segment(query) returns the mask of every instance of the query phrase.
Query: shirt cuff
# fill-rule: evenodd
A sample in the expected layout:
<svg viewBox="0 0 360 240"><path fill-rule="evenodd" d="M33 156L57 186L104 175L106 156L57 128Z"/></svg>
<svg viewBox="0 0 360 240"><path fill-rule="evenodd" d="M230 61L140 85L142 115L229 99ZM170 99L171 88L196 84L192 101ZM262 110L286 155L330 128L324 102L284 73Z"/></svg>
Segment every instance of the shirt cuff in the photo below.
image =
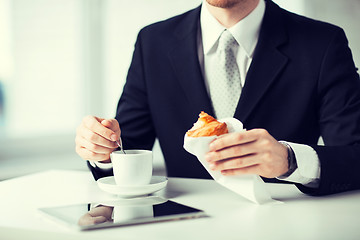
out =
<svg viewBox="0 0 360 240"><path fill-rule="evenodd" d="M293 151L294 152L298 168L288 177L278 177L277 179L288 181L301 184L308 187L317 187L319 183L320 175L320 162L317 154L315 150L311 147L307 145L288 142L285 143L289 144Z"/></svg>
<svg viewBox="0 0 360 240"><path fill-rule="evenodd" d="M113 168L113 164L111 162L109 163L103 163L99 162L89 161L90 165L95 168L96 167L97 167L104 170L112 169Z"/></svg>

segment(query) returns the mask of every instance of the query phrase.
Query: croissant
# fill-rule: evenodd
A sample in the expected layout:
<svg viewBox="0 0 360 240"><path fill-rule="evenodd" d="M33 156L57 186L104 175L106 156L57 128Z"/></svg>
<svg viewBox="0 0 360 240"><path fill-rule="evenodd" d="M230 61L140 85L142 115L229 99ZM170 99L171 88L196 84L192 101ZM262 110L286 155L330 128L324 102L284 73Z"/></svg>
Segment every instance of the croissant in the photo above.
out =
<svg viewBox="0 0 360 240"><path fill-rule="evenodd" d="M186 132L187 136L191 137L195 137L212 136L216 135L218 136L223 134L228 133L228 129L226 123L223 123L218 121L213 117L202 111L199 115L199 117L197 121L193 126L191 129Z"/></svg>

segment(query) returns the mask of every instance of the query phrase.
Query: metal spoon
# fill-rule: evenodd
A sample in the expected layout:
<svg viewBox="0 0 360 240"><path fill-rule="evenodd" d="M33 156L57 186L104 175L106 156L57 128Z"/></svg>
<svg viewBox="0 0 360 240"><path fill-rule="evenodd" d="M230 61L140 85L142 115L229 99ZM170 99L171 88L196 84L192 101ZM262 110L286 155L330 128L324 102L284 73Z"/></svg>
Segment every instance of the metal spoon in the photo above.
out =
<svg viewBox="0 0 360 240"><path fill-rule="evenodd" d="M126 154L123 148L121 137L120 136L119 140L116 140L116 142L120 149L120 152L121 150L123 154Z"/></svg>

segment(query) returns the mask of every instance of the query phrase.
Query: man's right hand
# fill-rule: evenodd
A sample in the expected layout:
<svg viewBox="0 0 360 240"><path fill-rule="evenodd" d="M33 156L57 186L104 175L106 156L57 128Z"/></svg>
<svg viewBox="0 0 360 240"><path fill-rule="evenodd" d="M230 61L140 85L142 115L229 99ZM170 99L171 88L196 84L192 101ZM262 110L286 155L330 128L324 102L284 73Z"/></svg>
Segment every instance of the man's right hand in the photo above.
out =
<svg viewBox="0 0 360 240"><path fill-rule="evenodd" d="M76 151L79 156L85 160L94 161L110 162L110 153L116 149L117 145L115 141L120 138L120 129L118 121L115 119L105 119L93 116L85 116L80 125L77 129L75 141L76 145Z"/></svg>

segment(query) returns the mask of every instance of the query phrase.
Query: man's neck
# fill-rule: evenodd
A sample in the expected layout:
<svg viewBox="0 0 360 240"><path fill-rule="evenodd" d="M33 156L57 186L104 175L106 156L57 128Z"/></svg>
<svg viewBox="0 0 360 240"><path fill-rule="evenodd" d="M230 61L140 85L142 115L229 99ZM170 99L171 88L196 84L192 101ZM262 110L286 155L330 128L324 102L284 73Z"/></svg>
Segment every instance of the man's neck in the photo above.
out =
<svg viewBox="0 0 360 240"><path fill-rule="evenodd" d="M248 15L255 9L259 2L259 0L242 0L233 6L229 8L216 7L208 3L208 1L205 1L206 6L211 14L218 20L220 24L222 24L225 28L229 28L233 26Z"/></svg>

